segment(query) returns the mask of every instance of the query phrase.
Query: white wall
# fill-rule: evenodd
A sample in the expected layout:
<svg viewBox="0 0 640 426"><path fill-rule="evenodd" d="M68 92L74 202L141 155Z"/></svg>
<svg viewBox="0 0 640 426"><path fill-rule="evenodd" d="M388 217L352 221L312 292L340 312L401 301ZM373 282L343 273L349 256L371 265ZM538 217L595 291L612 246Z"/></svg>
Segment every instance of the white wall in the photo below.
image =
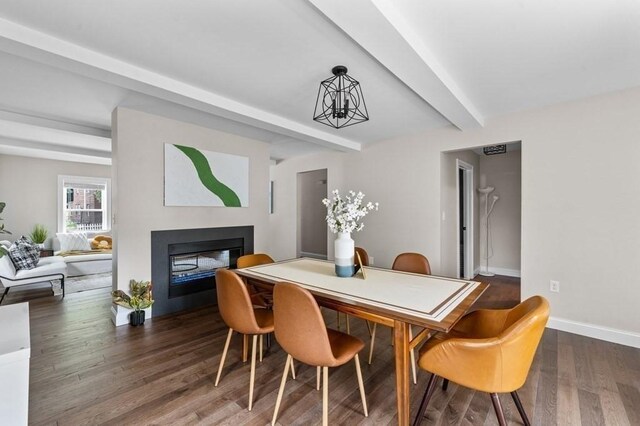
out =
<svg viewBox="0 0 640 426"><path fill-rule="evenodd" d="M51 240L57 231L58 187L58 175L64 175L98 177L110 177L111 167L109 166L14 156L0 155L0 200L8 203L1 216L6 229L12 232L12 235L4 235L2 239L6 238L13 240L23 235L27 235L32 231L34 224L43 224L48 231L49 237L46 244L50 248Z"/></svg>
<svg viewBox="0 0 640 426"><path fill-rule="evenodd" d="M151 278L151 247L150 234L152 230L184 229L249 225L254 225L254 248L256 252L267 250L268 195L269 185L269 161L268 144L182 122L119 107L113 114L112 132L113 140L113 185L115 223L113 228L115 240L114 253L117 259L116 282L117 288L128 290L129 279L147 280ZM243 208L209 207L167 207L163 206L164 190L164 143L178 143L202 149L240 155L249 157L249 207Z"/></svg>
<svg viewBox="0 0 640 426"><path fill-rule="evenodd" d="M490 217L491 240L490 251L494 254L489 260L489 270L495 273L520 277L521 266L521 151L508 152L504 154L487 156L481 154L479 163L480 179L485 181L487 186L494 186L496 190L489 195L489 204L493 195L500 196ZM481 211L479 217L483 222L484 214L484 201L481 201L480 206ZM483 255L485 248L481 247Z"/></svg>
<svg viewBox="0 0 640 426"><path fill-rule="evenodd" d="M274 182L274 214L269 215L269 241L268 252L275 260L282 260L296 257L297 238L297 173L321 169L327 169L327 187L329 192L336 188L341 189L343 168L341 164L346 154L336 153L325 153L316 155L299 157L282 161L277 165L271 167L271 178ZM332 260L334 250L333 246L334 236L327 231L327 256Z"/></svg>
<svg viewBox="0 0 640 426"><path fill-rule="evenodd" d="M640 88L522 113L512 114L488 120L484 128L463 132L451 127L368 146L360 153L348 154L332 160L326 156L308 157L303 161L275 166L274 176L277 182L301 170L327 167L331 173L344 174L344 185L364 190L371 200L380 202L380 210L366 218L367 227L361 241L355 240L376 256L376 264L389 267L395 254L402 251L421 251L430 258L435 273L442 273L440 241L440 152L522 140L522 296L543 295L550 300L554 326L640 346L640 317L636 304L640 296L640 243L640 223L637 219L640 203L639 179L634 164L626 164L627 160L640 158ZM276 235L295 234L295 208L292 213L272 218ZM550 293L549 279L560 280L561 293ZM295 251L295 237L292 244L284 240L278 252ZM294 198L295 190L286 192Z"/></svg>

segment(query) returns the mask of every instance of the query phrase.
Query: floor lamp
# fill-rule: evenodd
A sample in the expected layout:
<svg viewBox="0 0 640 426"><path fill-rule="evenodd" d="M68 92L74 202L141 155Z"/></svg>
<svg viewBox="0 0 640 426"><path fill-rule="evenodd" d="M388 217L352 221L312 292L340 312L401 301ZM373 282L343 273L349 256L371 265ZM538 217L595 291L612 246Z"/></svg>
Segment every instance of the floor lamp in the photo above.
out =
<svg viewBox="0 0 640 426"><path fill-rule="evenodd" d="M493 187L489 186L485 188L478 188L479 192L484 195L485 201L485 257L485 270L480 270L479 274L483 276L494 276L494 273L489 272L489 256L490 258L489 249L490 233L489 218L492 211L495 205L499 198L497 195L493 195L492 200L491 206L489 206L488 198L490 193L496 189Z"/></svg>

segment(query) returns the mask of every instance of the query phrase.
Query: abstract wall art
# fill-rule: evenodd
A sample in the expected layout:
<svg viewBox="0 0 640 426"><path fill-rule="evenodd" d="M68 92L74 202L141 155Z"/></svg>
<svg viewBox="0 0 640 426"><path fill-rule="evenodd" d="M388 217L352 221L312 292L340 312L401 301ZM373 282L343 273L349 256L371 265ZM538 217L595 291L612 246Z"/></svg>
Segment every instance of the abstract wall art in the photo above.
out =
<svg viewBox="0 0 640 426"><path fill-rule="evenodd" d="M249 207L249 158L241 156L204 150L177 144L165 144L165 163L164 206L206 206Z"/></svg>

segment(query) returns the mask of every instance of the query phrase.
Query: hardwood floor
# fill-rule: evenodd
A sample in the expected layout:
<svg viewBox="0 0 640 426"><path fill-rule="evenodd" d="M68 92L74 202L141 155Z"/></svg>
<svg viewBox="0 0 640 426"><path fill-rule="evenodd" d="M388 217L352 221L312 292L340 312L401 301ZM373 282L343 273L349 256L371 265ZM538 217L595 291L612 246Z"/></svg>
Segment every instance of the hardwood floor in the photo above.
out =
<svg viewBox="0 0 640 426"><path fill-rule="evenodd" d="M211 307L150 320L142 327L114 327L110 320L110 300L108 288L69 295L63 300L44 293L30 300L31 332L30 423L38 425L124 424L203 424L264 425L270 422L286 356L275 343L266 353L256 372L255 400L252 412L247 411L250 364L241 362L241 338L234 335L219 387L213 385L227 330L216 309ZM534 424L545 425L636 425L640 424L640 350L547 329L536 356L526 384L520 392L523 404ZM331 424L395 424L395 384L392 353L388 333L378 333L374 363L370 365L361 360L370 416L363 417L353 363L330 370L329 416ZM422 424L495 425L497 421L488 395L471 391L451 383L446 393L438 387ZM316 369L297 363L297 380L288 380L279 415L279 424L316 424L320 422L322 394L316 390ZM519 281L505 277L495 277L489 290L477 305L482 307L511 306L519 300ZM417 385L411 385L413 416L428 381L428 373L420 372ZM501 397L508 424L521 424L517 411L508 394ZM351 319L352 333L368 342L368 334L363 320ZM325 317L329 325L335 321L335 313L327 311ZM14 296L4 303L15 303L22 299Z"/></svg>

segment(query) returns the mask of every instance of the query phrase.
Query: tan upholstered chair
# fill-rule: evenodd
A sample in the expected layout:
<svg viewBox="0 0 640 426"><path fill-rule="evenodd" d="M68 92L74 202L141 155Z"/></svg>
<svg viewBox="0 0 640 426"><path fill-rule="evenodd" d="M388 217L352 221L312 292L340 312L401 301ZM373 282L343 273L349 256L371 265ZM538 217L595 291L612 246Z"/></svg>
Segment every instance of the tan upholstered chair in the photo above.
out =
<svg viewBox="0 0 640 426"><path fill-rule="evenodd" d="M306 364L316 366L318 370L322 369L323 381L323 425L328 425L328 368L343 365L354 358L355 362L359 388L365 416L368 416L364 389L358 355L364 344L360 339L344 333L326 328L321 312L314 298L307 290L290 283L277 283L274 290L275 338L288 355L278 394L272 422L275 425L290 365L294 358Z"/></svg>
<svg viewBox="0 0 640 426"><path fill-rule="evenodd" d="M407 252L399 254L395 259L392 266L393 270L427 275L431 275L431 268L428 260L423 254ZM415 358L415 352L412 348L410 352L412 376L413 383L417 385L417 376ZM373 354L377 324L374 323L373 330L371 334L371 342L368 362L371 364ZM409 339L413 338L412 329L410 325L409 330Z"/></svg>
<svg viewBox="0 0 640 426"><path fill-rule="evenodd" d="M435 387L435 383L438 376L474 390L490 393L494 408L500 425L507 425L497 393L510 392L525 425L530 424L516 390L524 385L537 348L549 316L549 304L543 297L533 296L512 309L496 310L479 310L468 314L460 320L449 334L438 334L429 340L420 351L419 366L432 374L414 424L419 425Z"/></svg>
<svg viewBox="0 0 640 426"><path fill-rule="evenodd" d="M248 411L252 409L256 356L257 337L260 336L260 363L262 360L263 334L274 332L274 317L272 311L265 309L255 309L252 305L248 291L245 284L234 271L219 268L216 273L216 286L219 310L223 320L229 329L216 378L215 386L218 385L233 331L246 335L253 335L252 346Z"/></svg>

